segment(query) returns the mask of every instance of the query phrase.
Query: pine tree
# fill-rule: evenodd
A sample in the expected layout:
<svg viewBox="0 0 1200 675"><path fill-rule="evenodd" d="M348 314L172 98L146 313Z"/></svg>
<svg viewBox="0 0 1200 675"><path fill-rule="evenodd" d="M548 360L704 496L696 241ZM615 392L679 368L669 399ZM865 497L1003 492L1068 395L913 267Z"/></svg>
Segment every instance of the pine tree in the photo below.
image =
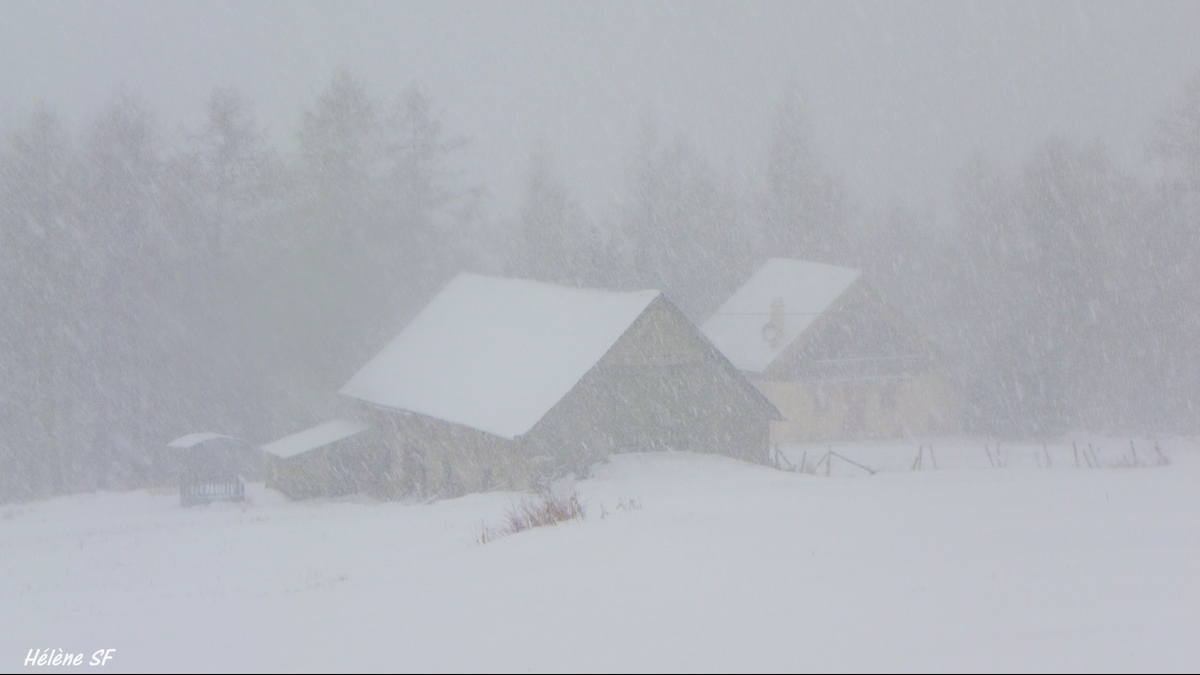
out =
<svg viewBox="0 0 1200 675"><path fill-rule="evenodd" d="M750 272L751 245L745 231L735 192L682 135L664 144L650 126L643 129L634 171L631 196L623 212L623 234L632 270L631 278L639 286L664 290L686 315L698 322L705 320Z"/></svg>
<svg viewBox="0 0 1200 675"><path fill-rule="evenodd" d="M556 283L580 286L596 285L604 275L605 270L596 268L604 254L605 246L597 229L570 194L557 169L548 149L543 142L531 153L524 201L519 214L520 249L518 253L518 271L520 275Z"/></svg>
<svg viewBox="0 0 1200 675"><path fill-rule="evenodd" d="M221 260L232 253L245 255L252 239L267 233L253 231L263 224L268 206L277 198L281 167L277 156L268 146L265 132L254 118L249 100L235 88L217 88L212 91L206 105L206 120L200 131L191 137L191 146L185 158L189 165L181 177L201 199L197 207L203 220L205 252L214 259Z"/></svg>
<svg viewBox="0 0 1200 675"><path fill-rule="evenodd" d="M1152 143L1153 152L1177 169L1179 179L1189 191L1200 194L1200 71L1191 76L1184 88L1182 99L1168 110L1160 117L1157 130Z"/></svg>
<svg viewBox="0 0 1200 675"><path fill-rule="evenodd" d="M147 475L150 447L160 443L161 424L178 405L167 396L173 363L170 346L182 338L173 319L168 289L176 285L180 244L175 228L165 214L163 145L152 113L137 96L119 93L91 124L80 158L80 178L75 198L80 213L74 233L80 268L88 281L75 297L79 310L72 314L80 332L72 336L83 355L73 391L85 442L72 448L74 485L75 489L122 488L140 485Z"/></svg>
<svg viewBox="0 0 1200 675"><path fill-rule="evenodd" d="M802 109L799 90L795 82L790 82L785 89L777 111L770 139L765 188L760 200L760 212L764 228L764 257L787 257L828 262L840 262L845 259L847 248L845 229L849 220L850 206L844 187L828 173L811 137L809 123Z"/></svg>
<svg viewBox="0 0 1200 675"><path fill-rule="evenodd" d="M0 150L0 348L5 356L0 361L0 454L0 502L59 494L72 489L70 449L81 440L80 376L86 363L81 341L85 290L92 285L82 266L78 214L75 203L78 174L76 151L56 115L43 105L32 114L25 128L12 132Z"/></svg>

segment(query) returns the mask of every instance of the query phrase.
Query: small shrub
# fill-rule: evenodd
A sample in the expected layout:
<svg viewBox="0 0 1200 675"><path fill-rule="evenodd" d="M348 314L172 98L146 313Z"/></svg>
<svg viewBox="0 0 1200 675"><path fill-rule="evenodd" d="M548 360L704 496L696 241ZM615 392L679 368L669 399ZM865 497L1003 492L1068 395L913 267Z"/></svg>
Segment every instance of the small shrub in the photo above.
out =
<svg viewBox="0 0 1200 675"><path fill-rule="evenodd" d="M640 502L637 498L623 497L618 500L616 508L619 510L631 511L629 510L640 510L641 506Z"/></svg>
<svg viewBox="0 0 1200 675"><path fill-rule="evenodd" d="M641 510L641 505L638 499L631 497L621 497L618 500L615 508L619 511L626 511ZM600 517L604 519L610 514L602 501L600 504L601 513Z"/></svg>
<svg viewBox="0 0 1200 675"><path fill-rule="evenodd" d="M576 491L573 489L567 493L544 492L535 498L523 500L511 506L506 512L503 524L499 526L489 526L482 523L480 533L475 540L482 545L498 538L533 528L547 526L575 519L582 520L587 513L580 502Z"/></svg>

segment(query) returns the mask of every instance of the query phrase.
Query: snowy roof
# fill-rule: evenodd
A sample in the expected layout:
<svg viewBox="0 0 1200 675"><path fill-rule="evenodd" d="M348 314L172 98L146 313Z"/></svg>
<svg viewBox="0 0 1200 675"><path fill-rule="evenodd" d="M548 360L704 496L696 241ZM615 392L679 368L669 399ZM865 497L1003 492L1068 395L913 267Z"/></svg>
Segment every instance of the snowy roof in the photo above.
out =
<svg viewBox="0 0 1200 675"><path fill-rule="evenodd" d="M216 439L226 439L235 441L239 440L225 435L211 432L202 432L182 436L168 443L166 447L181 449L187 449L209 440Z"/></svg>
<svg viewBox="0 0 1200 675"><path fill-rule="evenodd" d="M320 425L261 446L261 450L281 458L289 458L344 439L367 429L370 425L359 421L339 419Z"/></svg>
<svg viewBox="0 0 1200 675"><path fill-rule="evenodd" d="M533 281L496 278L464 273L452 280L403 331L348 382L339 393L381 406L415 412L512 439L530 430L593 367L660 293L656 291L615 292L566 288Z"/></svg>
<svg viewBox="0 0 1200 675"><path fill-rule="evenodd" d="M774 258L766 263L720 307L702 327L702 331L735 366L744 371L762 372L802 334L815 319L819 316L861 276L860 270L812 262Z"/></svg>

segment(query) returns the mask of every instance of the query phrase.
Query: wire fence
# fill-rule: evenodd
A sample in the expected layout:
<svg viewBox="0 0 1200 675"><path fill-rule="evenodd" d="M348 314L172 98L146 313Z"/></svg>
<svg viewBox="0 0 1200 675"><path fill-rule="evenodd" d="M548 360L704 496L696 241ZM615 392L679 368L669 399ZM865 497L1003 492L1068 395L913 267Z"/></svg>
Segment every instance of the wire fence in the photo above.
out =
<svg viewBox="0 0 1200 675"><path fill-rule="evenodd" d="M1168 451L1157 440L1115 439L1032 443L966 439L953 439L939 443L929 442L893 441L775 444L771 452L772 464L781 470L823 476L846 475L874 475L882 473L968 469L1108 469L1162 467L1172 464Z"/></svg>

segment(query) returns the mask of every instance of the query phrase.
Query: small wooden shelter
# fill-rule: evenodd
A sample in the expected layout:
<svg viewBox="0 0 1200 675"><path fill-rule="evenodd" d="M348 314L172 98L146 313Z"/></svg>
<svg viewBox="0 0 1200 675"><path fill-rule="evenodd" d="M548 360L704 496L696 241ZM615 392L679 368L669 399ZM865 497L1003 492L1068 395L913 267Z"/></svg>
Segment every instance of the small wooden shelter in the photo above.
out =
<svg viewBox="0 0 1200 675"><path fill-rule="evenodd" d="M450 282L391 343L363 367L339 392L360 401L385 450L385 469L377 489L385 496L412 494L449 496L492 489L524 489L565 472L585 473L591 463L617 452L675 449L719 453L750 461L767 463L769 422L780 414L662 293L655 291L615 292L561 287L538 282L462 274Z"/></svg>
<svg viewBox="0 0 1200 675"><path fill-rule="evenodd" d="M776 406L786 419L772 425L772 441L786 442L860 438L890 438L949 433L958 430L959 407L956 387L940 367L940 355L928 339L881 299L877 292L863 280L860 270L798 260L770 259L703 324L704 333Z"/></svg>
<svg viewBox="0 0 1200 675"><path fill-rule="evenodd" d="M225 435L209 432L184 435L167 444L167 460L170 472L179 474L181 505L186 506L205 504L214 501L242 501L245 497L245 480L258 480L262 473L262 462L257 450L247 442Z"/></svg>

